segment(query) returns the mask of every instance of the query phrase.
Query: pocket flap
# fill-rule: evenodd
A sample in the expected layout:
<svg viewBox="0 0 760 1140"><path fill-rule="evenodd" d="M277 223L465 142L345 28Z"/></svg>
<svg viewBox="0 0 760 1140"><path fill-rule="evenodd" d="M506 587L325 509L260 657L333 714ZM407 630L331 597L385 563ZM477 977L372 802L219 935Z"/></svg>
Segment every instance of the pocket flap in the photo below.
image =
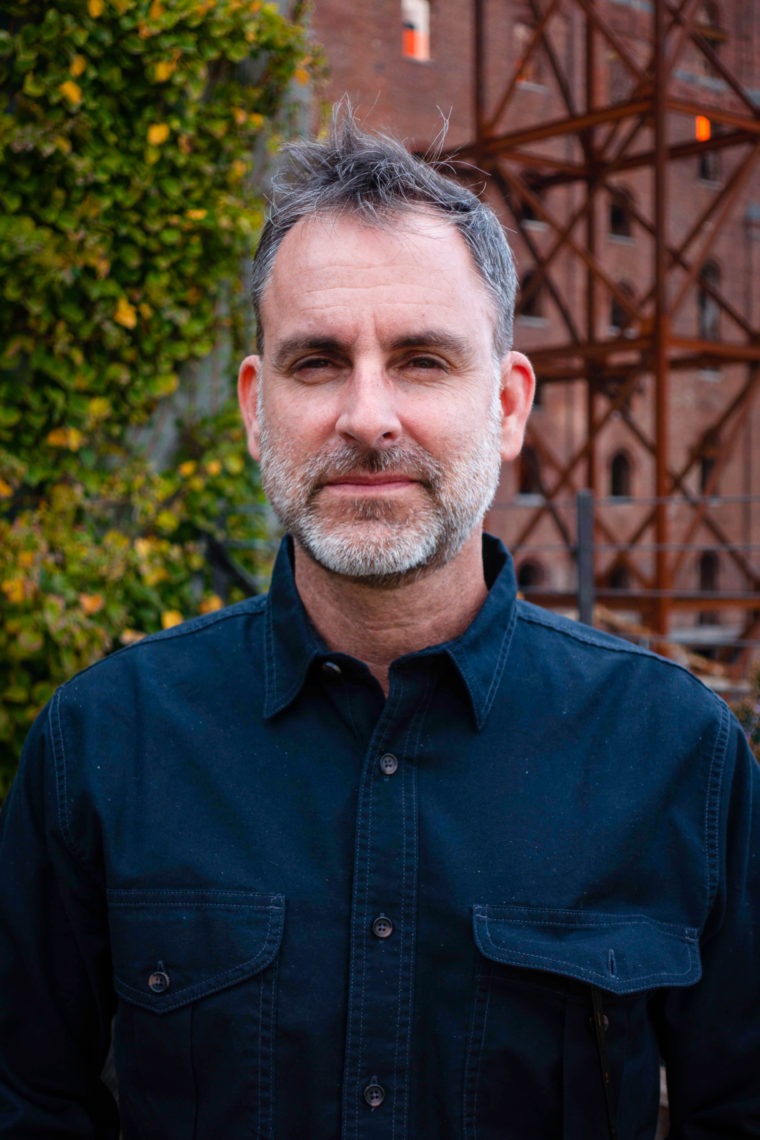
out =
<svg viewBox="0 0 760 1140"><path fill-rule="evenodd" d="M697 932L694 928L665 924L641 915L621 915L575 910L558 910L521 907L475 905L473 909L474 937L480 952L490 960L509 965L546 971L590 983L617 995L666 986L688 986L700 980L701 968Z"/></svg>
<svg viewBox="0 0 760 1140"><path fill-rule="evenodd" d="M282 896L241 891L151 889L147 890L108 890L109 918L116 992L124 999L160 1014L232 985L261 971L273 961L281 943L284 921L285 902Z"/></svg>

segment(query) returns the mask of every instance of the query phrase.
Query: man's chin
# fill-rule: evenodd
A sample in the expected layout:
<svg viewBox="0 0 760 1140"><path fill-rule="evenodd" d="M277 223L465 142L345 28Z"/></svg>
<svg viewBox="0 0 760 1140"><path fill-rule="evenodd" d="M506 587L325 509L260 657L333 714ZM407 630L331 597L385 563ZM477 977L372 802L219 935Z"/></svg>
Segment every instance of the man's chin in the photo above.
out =
<svg viewBox="0 0 760 1140"><path fill-rule="evenodd" d="M405 536L400 538L393 528L381 523L371 524L364 520L358 527L342 528L343 532L318 535L308 531L294 533L294 537L313 561L332 574L373 588L387 588L401 585L422 576L440 562L437 542L431 540L431 536Z"/></svg>

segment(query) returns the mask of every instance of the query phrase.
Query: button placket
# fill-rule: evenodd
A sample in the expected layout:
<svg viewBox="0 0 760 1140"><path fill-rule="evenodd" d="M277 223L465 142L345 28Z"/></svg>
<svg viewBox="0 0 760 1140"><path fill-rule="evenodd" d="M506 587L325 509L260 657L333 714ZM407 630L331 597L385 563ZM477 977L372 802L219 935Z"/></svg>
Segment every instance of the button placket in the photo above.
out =
<svg viewBox="0 0 760 1140"><path fill-rule="evenodd" d="M422 729L432 681L412 674L400 685L394 683L365 758L358 801L350 957L351 984L347 1025L343 1140L373 1140L387 1134L388 1126L399 1136L407 1134L413 1014L413 984L418 865L417 770L414 762L422 737ZM376 1085L382 1092L382 1112L367 1111L369 1089Z"/></svg>

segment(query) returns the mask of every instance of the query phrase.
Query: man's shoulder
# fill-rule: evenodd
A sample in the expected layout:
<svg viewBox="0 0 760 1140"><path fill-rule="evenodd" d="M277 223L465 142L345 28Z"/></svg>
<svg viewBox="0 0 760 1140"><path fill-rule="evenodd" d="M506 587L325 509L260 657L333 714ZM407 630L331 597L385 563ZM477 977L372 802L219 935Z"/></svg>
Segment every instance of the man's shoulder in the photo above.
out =
<svg viewBox="0 0 760 1140"><path fill-rule="evenodd" d="M676 690L685 695L690 693L698 700L714 706L716 711L722 708L723 701L684 665L616 635L590 626L520 599L516 613L528 644L533 643L543 658L549 657L555 669L563 670L571 661L591 678L598 674L624 671L632 685L652 685L668 691Z"/></svg>
<svg viewBox="0 0 760 1140"><path fill-rule="evenodd" d="M124 679L145 673L149 675L161 674L168 681L195 669L203 670L216 660L228 658L251 648L251 639L256 639L258 626L265 613L267 596L259 595L206 614L197 616L166 629L143 637L122 647L93 663L66 682L58 692L62 695L122 683Z"/></svg>

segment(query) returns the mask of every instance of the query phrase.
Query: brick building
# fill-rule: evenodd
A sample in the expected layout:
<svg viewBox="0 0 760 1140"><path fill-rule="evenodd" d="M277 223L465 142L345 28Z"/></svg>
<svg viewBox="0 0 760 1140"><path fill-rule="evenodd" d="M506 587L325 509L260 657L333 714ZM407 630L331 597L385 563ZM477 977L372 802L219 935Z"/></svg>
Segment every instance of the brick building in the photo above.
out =
<svg viewBox="0 0 760 1140"><path fill-rule="evenodd" d="M399 133L413 150L426 152L447 119L445 146L463 177L482 187L510 231L523 286L515 342L534 359L541 387L522 464L507 469L488 525L511 545L526 594L561 608L573 606L577 579L575 492L590 487L595 495L595 592L609 618L699 648L740 671L758 644L760 519L760 408L756 398L760 345L760 9L741 0L655 0L386 0L360 6L341 0L316 0L311 21L330 68L324 102L348 92L365 124Z"/></svg>

